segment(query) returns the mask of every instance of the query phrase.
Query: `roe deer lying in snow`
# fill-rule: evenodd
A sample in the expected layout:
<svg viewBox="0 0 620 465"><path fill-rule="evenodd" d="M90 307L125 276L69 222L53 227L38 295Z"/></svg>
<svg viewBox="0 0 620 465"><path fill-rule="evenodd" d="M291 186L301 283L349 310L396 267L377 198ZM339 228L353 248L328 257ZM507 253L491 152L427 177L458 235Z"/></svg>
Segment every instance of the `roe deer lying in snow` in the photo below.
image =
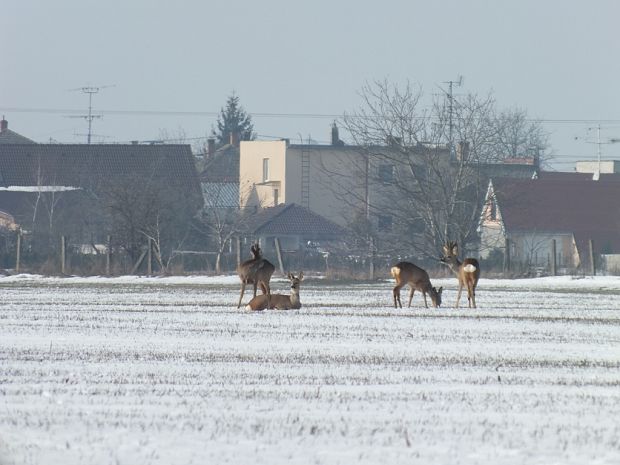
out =
<svg viewBox="0 0 620 465"><path fill-rule="evenodd" d="M260 286L263 293L269 298L270 292L270 280L275 268L273 264L262 257L261 251L257 242L251 246L251 251L253 258L245 261L237 267L237 272L241 281L241 289L240 296L237 308L241 306L246 284L253 284L253 294L256 298L257 290L257 286Z"/></svg>
<svg viewBox="0 0 620 465"><path fill-rule="evenodd" d="M451 270L455 273L458 279L459 285L458 293L455 307L458 308L463 287L467 288L469 308L476 308L475 293L480 274L480 266L478 261L474 258L465 258L462 263L457 259L458 251L458 247L456 242L447 242L443 248L444 256L439 260L449 266Z"/></svg>
<svg viewBox="0 0 620 465"><path fill-rule="evenodd" d="M301 272L296 278L292 273L288 273L288 277L291 282L291 295L273 294L269 295L262 295L254 297L246 306L246 310L263 310L267 308L284 310L291 309L297 309L301 308L301 303L299 295L300 283L303 279L303 272Z"/></svg>
<svg viewBox="0 0 620 465"><path fill-rule="evenodd" d="M402 307L400 296L400 292L401 288L408 284L410 288L409 302L408 305L410 308L412 298L415 290L423 292L425 307L428 308L426 293L430 295L434 307L438 308L441 304L441 298L442 288L437 289L432 286L427 272L421 268L409 262L399 262L391 268L391 275L396 279L396 285L393 289L394 304L395 308Z"/></svg>

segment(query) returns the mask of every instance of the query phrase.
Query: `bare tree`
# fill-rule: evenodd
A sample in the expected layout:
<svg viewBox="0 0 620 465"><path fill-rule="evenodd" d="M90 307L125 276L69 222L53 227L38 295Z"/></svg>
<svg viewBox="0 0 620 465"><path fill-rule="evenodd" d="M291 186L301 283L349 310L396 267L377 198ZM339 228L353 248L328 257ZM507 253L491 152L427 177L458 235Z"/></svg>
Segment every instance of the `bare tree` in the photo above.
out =
<svg viewBox="0 0 620 465"><path fill-rule="evenodd" d="M186 198L179 189L160 179L154 178L143 178L137 179L134 175L117 178L104 193L104 204L112 225L111 233L135 263L144 249L145 239L150 239L153 246L155 257L161 268L162 272L166 272L175 252L186 239L191 220L195 213L196 203L190 198Z"/></svg>
<svg viewBox="0 0 620 465"><path fill-rule="evenodd" d="M375 230L377 247L406 247L420 255L435 258L443 243L449 240L457 240L464 248L475 239L479 209L487 187L486 165L500 162L513 153L507 153L510 136L519 141L516 153L535 142L539 148L546 148L544 131L534 122L529 122L521 109L497 114L495 102L491 94L482 97L472 94L458 97L441 95L435 98L431 109L422 108L422 89L409 83L399 87L385 80L367 84L360 92L362 103L358 110L344 115L343 124L359 150L351 154L360 158L357 173L340 173L336 170L326 169L327 177L348 176L366 180L365 187L354 200L358 208L365 210L365 216L371 225L373 216L379 218L389 212L392 227L387 231Z"/></svg>
<svg viewBox="0 0 620 465"><path fill-rule="evenodd" d="M524 109L515 108L500 112L495 119L495 123L497 127L496 136L493 144L496 150L506 157L518 158L519 157L539 157L539 162L542 163L548 160L547 150L549 147L549 139L548 135L542 128L540 121L530 119Z"/></svg>
<svg viewBox="0 0 620 465"><path fill-rule="evenodd" d="M248 223L252 220L253 213L259 209L252 207L248 210L242 211L238 205L239 187L233 183L214 183L203 184L204 205L195 218L194 227L200 234L206 237L215 251L216 255L215 270L217 274L222 272L222 258L233 237L242 233ZM251 189L247 188L242 188L243 193Z"/></svg>

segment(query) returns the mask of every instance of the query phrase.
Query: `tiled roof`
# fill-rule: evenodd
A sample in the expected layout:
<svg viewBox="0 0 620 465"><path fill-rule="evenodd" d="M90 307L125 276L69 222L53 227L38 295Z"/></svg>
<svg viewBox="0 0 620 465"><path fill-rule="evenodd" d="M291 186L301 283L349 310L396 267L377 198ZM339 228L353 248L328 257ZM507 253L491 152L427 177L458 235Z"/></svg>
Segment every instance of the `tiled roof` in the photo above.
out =
<svg viewBox="0 0 620 465"><path fill-rule="evenodd" d="M205 159L200 175L201 182L234 182L239 183L240 152L238 147L228 144L218 149L211 157Z"/></svg>
<svg viewBox="0 0 620 465"><path fill-rule="evenodd" d="M0 186L22 186L45 185L68 186L96 189L104 187L118 178L129 175L144 180L155 180L178 186L189 195L201 195L198 177L189 145L163 145L77 144L73 145L55 144L33 144L31 145L0 145Z"/></svg>
<svg viewBox="0 0 620 465"><path fill-rule="evenodd" d="M27 138L9 129L5 129L0 132L0 144L36 144L33 140Z"/></svg>
<svg viewBox="0 0 620 465"><path fill-rule="evenodd" d="M530 231L540 233L573 233L583 260L588 239L594 240L595 252L601 253L608 252L620 253L620 181L620 177L609 176L597 181L592 181L592 175L575 176L582 173L557 173L532 180L499 178L493 179L492 183L500 214L506 231Z"/></svg>
<svg viewBox="0 0 620 465"><path fill-rule="evenodd" d="M263 209L256 214L249 223L248 228L250 232L256 235L297 235L309 239L313 238L318 239L337 239L343 235L343 231L341 227L319 215L305 208L295 204L280 204L280 205Z"/></svg>
<svg viewBox="0 0 620 465"><path fill-rule="evenodd" d="M201 182L205 206L219 208L239 208L239 183L229 182Z"/></svg>

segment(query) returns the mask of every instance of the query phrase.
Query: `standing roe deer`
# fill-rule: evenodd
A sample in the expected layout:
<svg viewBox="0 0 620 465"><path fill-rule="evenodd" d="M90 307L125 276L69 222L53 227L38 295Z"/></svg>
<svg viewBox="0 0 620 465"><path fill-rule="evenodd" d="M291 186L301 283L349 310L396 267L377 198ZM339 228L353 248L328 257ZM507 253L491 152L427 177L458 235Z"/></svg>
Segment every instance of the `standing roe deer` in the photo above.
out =
<svg viewBox="0 0 620 465"><path fill-rule="evenodd" d="M266 295L255 296L245 307L246 310L263 310L267 308L272 309L286 310L291 309L297 309L301 308L301 303L299 295L300 283L303 279L303 272L300 272L297 278L292 273L288 273L288 277L291 282L291 295L271 294L270 297Z"/></svg>
<svg viewBox="0 0 620 465"><path fill-rule="evenodd" d="M463 287L467 288L469 308L476 308L475 293L480 274L480 266L478 261L474 258L465 258L462 263L457 259L458 251L458 247L456 242L449 241L443 247L444 256L439 260L449 266L451 270L455 273L458 279L459 285L458 293L455 307L458 308Z"/></svg>
<svg viewBox="0 0 620 465"><path fill-rule="evenodd" d="M269 299L270 293L270 280L275 268L273 264L266 259L263 258L258 243L254 243L251 248L251 252L254 258L245 261L237 267L237 272L241 281L241 289L239 301L237 308L241 306L246 284L253 284L254 297L256 297L257 291L257 286L260 285L262 291Z"/></svg>
<svg viewBox="0 0 620 465"><path fill-rule="evenodd" d="M402 307L400 296L400 292L401 288L408 284L410 288L409 302L408 305L410 308L413 295L415 290L423 292L425 307L428 308L426 294L430 295L434 307L440 307L441 303L442 286L438 289L432 286L427 272L421 268L409 262L399 262L391 268L391 275L396 279L396 285L393 289L394 304L395 308Z"/></svg>

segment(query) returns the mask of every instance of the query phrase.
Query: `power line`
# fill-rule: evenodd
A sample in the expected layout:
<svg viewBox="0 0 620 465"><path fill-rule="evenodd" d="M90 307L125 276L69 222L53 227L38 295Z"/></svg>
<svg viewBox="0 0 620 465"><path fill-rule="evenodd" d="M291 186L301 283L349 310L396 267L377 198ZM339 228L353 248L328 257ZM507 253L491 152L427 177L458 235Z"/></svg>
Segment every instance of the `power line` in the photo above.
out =
<svg viewBox="0 0 620 465"><path fill-rule="evenodd" d="M107 110L99 110L100 114L120 115L165 116L219 116L220 112L208 111L162 110L118 110L111 109ZM526 121L554 124L605 124L620 125L620 119L597 119L575 118L527 118ZM293 119L308 118L327 119L342 118L344 114L312 113L282 113L255 112L249 113L252 118L289 118ZM80 111L75 109L57 108L0 107L0 111L8 112L23 113L59 114L66 113L76 113ZM347 117L358 118L372 118L348 114ZM433 117L425 116L413 117L419 119L433 119Z"/></svg>

